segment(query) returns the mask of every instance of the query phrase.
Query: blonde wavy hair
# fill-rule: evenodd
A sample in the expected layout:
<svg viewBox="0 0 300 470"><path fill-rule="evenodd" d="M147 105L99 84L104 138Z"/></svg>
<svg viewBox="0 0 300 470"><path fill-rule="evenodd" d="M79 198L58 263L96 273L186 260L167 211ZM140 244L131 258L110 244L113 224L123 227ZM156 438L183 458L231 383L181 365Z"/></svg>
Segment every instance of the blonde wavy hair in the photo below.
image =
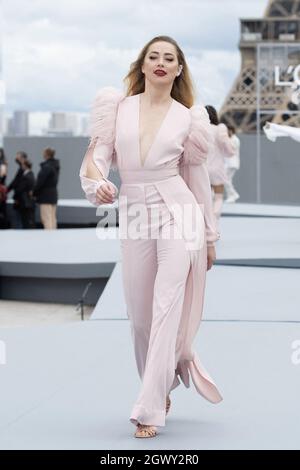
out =
<svg viewBox="0 0 300 470"><path fill-rule="evenodd" d="M183 52L175 40L168 36L157 36L152 39L143 47L138 56L137 60L131 63L129 72L123 80L127 89L126 95L129 96L135 95L145 91L145 77L142 71L142 66L146 55L150 46L154 43L160 41L168 42L176 48L178 63L182 65L183 69L180 75L175 78L171 92L172 98L176 100L188 108L191 108L195 102L195 88Z"/></svg>

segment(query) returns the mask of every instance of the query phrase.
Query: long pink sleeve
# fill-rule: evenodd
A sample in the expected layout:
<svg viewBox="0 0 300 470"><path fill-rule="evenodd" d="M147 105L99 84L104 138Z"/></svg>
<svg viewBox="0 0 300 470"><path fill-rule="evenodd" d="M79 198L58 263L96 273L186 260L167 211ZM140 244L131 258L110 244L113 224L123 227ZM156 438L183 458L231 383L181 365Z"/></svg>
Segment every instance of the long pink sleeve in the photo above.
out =
<svg viewBox="0 0 300 470"><path fill-rule="evenodd" d="M213 138L208 113L204 107L199 105L191 107L191 125L189 133L184 146L184 155L180 167L180 172L187 185L194 195L198 203L204 206L204 216L206 231L206 240L208 246L213 246L215 241L220 238L220 234L217 229L215 217L213 212L211 187L206 163L206 159L211 145L213 145Z"/></svg>
<svg viewBox="0 0 300 470"><path fill-rule="evenodd" d="M224 157L231 157L235 155L235 149L233 144L229 137L227 127L222 123L217 126L216 140L216 144L218 145L222 152Z"/></svg>
<svg viewBox="0 0 300 470"><path fill-rule="evenodd" d="M115 124L118 106L119 103L124 96L122 92L112 87L105 87L99 90L94 101L91 106L89 127L90 141L81 165L79 174L82 188L85 193L87 199L94 205L99 205L96 200L96 193L99 186L105 181L109 181L107 178L109 174L110 166L112 165L114 154L115 128ZM99 171L99 180L95 180L87 177L86 174L87 165L92 162ZM101 178L100 171L103 176Z"/></svg>

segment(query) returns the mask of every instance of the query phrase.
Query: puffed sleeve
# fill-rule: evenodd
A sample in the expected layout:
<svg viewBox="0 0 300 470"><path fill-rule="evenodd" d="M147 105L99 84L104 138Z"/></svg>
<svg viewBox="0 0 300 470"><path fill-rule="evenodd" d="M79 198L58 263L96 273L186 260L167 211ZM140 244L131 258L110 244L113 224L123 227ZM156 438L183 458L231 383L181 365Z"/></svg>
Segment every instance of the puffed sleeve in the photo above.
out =
<svg viewBox="0 0 300 470"><path fill-rule="evenodd" d="M214 242L220 238L220 234L217 228L216 220L213 212L211 187L206 162L208 153L214 143L214 139L208 114L204 106L198 105L194 105L190 110L190 114L191 118L189 132L184 144L184 151L180 166L180 171L181 175L190 189L193 193L198 203L203 209L206 231L206 241L208 246L214 246Z"/></svg>
<svg viewBox="0 0 300 470"><path fill-rule="evenodd" d="M217 127L216 140L216 144L218 145L222 152L224 157L231 157L235 155L235 149L233 144L229 137L227 128L224 123L220 123Z"/></svg>
<svg viewBox="0 0 300 470"><path fill-rule="evenodd" d="M110 168L114 163L115 154L114 150L116 117L119 103L126 96L119 90L112 87L102 87L98 92L90 108L89 129L90 140L80 168L79 174L82 188L85 193L87 199L94 205L100 205L96 200L96 195L97 189L105 182L110 180L107 179ZM87 166L91 161L99 172L99 180L93 179L86 176ZM114 186L117 192L116 186L110 181Z"/></svg>

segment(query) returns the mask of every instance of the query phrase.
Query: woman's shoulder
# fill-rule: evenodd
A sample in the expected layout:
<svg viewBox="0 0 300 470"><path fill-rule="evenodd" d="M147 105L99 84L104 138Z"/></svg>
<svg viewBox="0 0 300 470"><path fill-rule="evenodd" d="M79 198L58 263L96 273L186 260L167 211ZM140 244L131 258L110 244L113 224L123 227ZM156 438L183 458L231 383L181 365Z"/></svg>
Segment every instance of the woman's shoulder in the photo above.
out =
<svg viewBox="0 0 300 470"><path fill-rule="evenodd" d="M189 121L189 132L191 132L200 128L203 128L203 126L211 128L211 126L209 116L207 111L204 105L202 104L195 104L189 108L186 107L182 105L185 109L185 112Z"/></svg>
<svg viewBox="0 0 300 470"><path fill-rule="evenodd" d="M173 98L173 101L176 108L177 106L177 109L184 117L185 115L187 119L190 119L190 109L184 105L180 102Z"/></svg>
<svg viewBox="0 0 300 470"><path fill-rule="evenodd" d="M185 129L187 134L190 132L192 118L191 113L189 108L180 102L173 98L173 103L175 112L177 117L177 121L181 123L179 124L184 127L182 128Z"/></svg>
<svg viewBox="0 0 300 470"><path fill-rule="evenodd" d="M200 164L206 161L208 152L213 141L213 138L211 130L211 126L208 113L204 105L196 104L190 108L186 108L189 115L189 128L187 138L185 142L185 160L187 163Z"/></svg>
<svg viewBox="0 0 300 470"><path fill-rule="evenodd" d="M189 110L191 118L192 125L196 126L199 125L207 125L210 129L211 125L209 115L204 105L202 104L194 104Z"/></svg>
<svg viewBox="0 0 300 470"><path fill-rule="evenodd" d="M126 95L122 90L114 87L102 87L97 90L96 95L90 107L89 132L92 139L101 136L103 142L111 142L113 138L115 127L115 123L119 104L125 99Z"/></svg>
<svg viewBox="0 0 300 470"><path fill-rule="evenodd" d="M204 105L202 104L195 104L193 105L189 108L178 101L174 100L178 108L186 117L189 121L191 126L196 125L200 122L205 122L209 123L209 116L207 111Z"/></svg>
<svg viewBox="0 0 300 470"><path fill-rule="evenodd" d="M96 94L92 103L90 106L91 109L97 108L101 108L104 113L105 110L112 109L112 107L116 107L125 97L125 93L120 89L115 87L107 86L106 87L102 87L97 90Z"/></svg>

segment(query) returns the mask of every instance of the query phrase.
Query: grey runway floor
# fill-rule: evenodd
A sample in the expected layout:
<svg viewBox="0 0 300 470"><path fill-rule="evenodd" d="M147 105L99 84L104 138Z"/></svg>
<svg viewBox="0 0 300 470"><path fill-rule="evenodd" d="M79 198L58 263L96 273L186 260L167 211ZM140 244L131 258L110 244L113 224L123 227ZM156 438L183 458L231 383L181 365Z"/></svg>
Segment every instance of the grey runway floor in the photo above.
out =
<svg viewBox="0 0 300 470"><path fill-rule="evenodd" d="M300 281L300 269L290 269L229 266L214 266L207 275L207 286L203 314L205 320L265 321L293 321L300 322L300 295L299 291ZM126 307L122 288L121 263L117 263L111 276L91 316L91 320L112 319L127 319ZM216 291L222 293L222 295L216 295Z"/></svg>
<svg viewBox="0 0 300 470"><path fill-rule="evenodd" d="M0 232L0 262L5 263L58 263L63 264L115 262L120 261L120 252L117 228L112 227L105 230L100 228L97 233L94 228L80 229L62 229L54 231L32 230L6 230ZM221 226L221 238L218 242L217 249L219 259L284 258L300 259L300 218L236 217L222 217Z"/></svg>
<svg viewBox="0 0 300 470"><path fill-rule="evenodd" d="M188 389L182 384L172 393L172 408L168 417L166 427L159 428L159 435L154 439L140 440L133 438L134 426L129 421L129 414L139 390L139 381L135 368L128 321L119 320L93 321L63 326L2 329L0 335L7 345L7 366L1 368L1 406L0 449L279 449L299 448L299 432L300 409L299 404L300 366L293 365L291 358L293 342L300 338L300 325L287 323L203 322L195 343L195 347L202 361L217 382L224 399L220 405L212 405L195 392L193 385Z"/></svg>
<svg viewBox="0 0 300 470"><path fill-rule="evenodd" d="M29 232L10 231L11 238L6 234L1 234L1 241L12 242L6 246L0 243L0 260L10 264L18 260L27 263L34 261L65 263L114 263L115 267L90 320L71 324L17 328L0 328L0 344L6 348L6 365L0 365L0 449L272 449L300 449L299 432L300 412L299 401L300 379L300 365L296 348L300 349L300 316L299 269L283 268L284 260L298 261L300 257L300 219L297 215L297 208L272 207L269 214L266 206L261 208L247 206L244 214L241 207L236 207L237 214L223 217L221 223L222 238L217 247L218 260L247 260L246 266L217 265L208 273L204 317L194 347L204 365L215 380L224 398L222 403L213 406L196 393L193 382L188 390L182 384L172 392L172 407L165 427L159 428L159 435L153 439L137 439L133 437L135 428L128 418L139 391L140 383L136 369L131 338L122 289L120 251L116 240L103 241L100 245L93 229L62 230L46 234L37 230L34 239ZM262 267L250 262L263 258L276 261L273 267ZM30 243L37 248L34 257L30 256ZM25 254L21 240L29 250Z"/></svg>

